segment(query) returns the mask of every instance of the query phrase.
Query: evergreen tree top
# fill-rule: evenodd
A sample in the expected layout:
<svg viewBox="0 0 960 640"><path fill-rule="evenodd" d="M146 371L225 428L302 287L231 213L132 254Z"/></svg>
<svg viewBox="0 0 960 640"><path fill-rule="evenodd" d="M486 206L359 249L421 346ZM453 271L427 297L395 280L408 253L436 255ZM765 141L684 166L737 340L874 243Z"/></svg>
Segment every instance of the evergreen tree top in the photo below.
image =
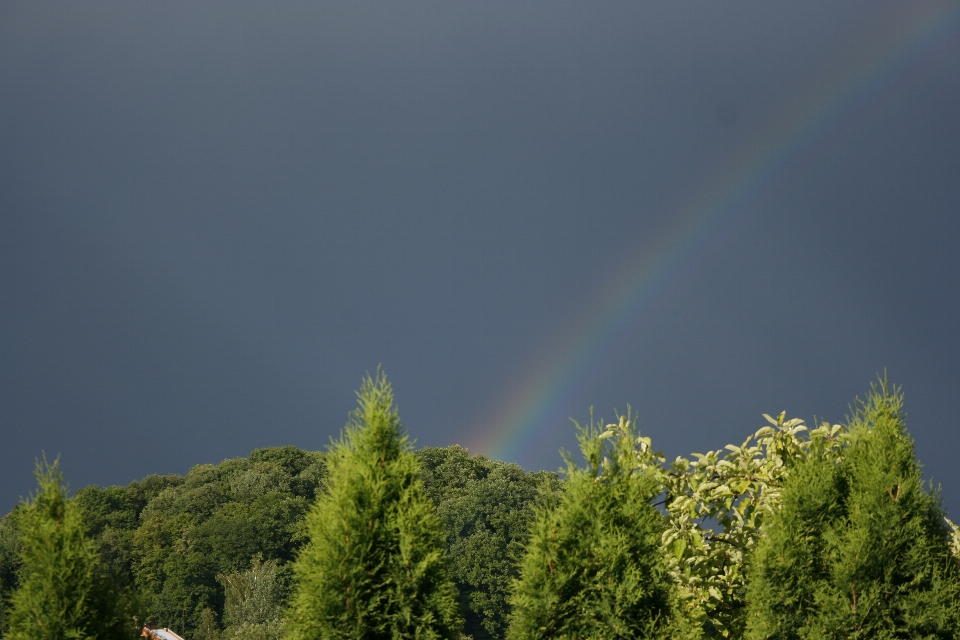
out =
<svg viewBox="0 0 960 640"><path fill-rule="evenodd" d="M333 443L333 451L342 448L364 453L379 453L386 459L396 459L401 452L410 451L412 446L407 435L403 430L398 410L394 403L393 388L379 367L375 376L366 375L362 381L360 388L356 393L358 402L357 408L351 412L349 420L340 439Z"/></svg>
<svg viewBox="0 0 960 640"><path fill-rule="evenodd" d="M325 640L329 638L441 640L457 638L461 625L455 588L447 572L443 528L423 487L419 465L402 428L390 384L380 370L375 377L365 377L358 393L358 405L339 440L331 444L327 492L319 497L306 520L310 541L297 558L294 571L299 583L289 614L289 636L295 640Z"/></svg>

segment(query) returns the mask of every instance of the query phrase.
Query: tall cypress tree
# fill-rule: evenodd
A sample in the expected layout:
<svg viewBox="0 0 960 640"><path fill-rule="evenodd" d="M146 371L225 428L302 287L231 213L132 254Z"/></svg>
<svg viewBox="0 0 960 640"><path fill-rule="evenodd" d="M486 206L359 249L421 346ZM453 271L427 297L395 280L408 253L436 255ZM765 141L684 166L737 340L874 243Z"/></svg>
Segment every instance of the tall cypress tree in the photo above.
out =
<svg viewBox="0 0 960 640"><path fill-rule="evenodd" d="M339 441L333 444L329 457L328 492L319 498L306 519L310 541L297 558L294 568L297 584L288 624L288 636L297 640L357 639L413 639L456 638L461 625L454 587L446 568L443 530L430 501L423 491L419 468L394 406L392 388L380 371L375 378L366 377L358 394L358 406Z"/></svg>
<svg viewBox="0 0 960 640"><path fill-rule="evenodd" d="M101 567L98 554L92 542L86 538L80 508L68 495L59 466L57 460L51 465L37 465L35 475L39 484L39 492L17 514L22 549L19 588L12 594L8 636L12 640L31 640L132 639L138 636L135 601L131 593L117 584Z"/></svg>
<svg viewBox="0 0 960 640"><path fill-rule="evenodd" d="M547 498L536 510L521 568L521 577L514 587L509 640L551 640L679 639L697 634L683 619L677 606L677 593L661 551L660 536L664 528L664 518L650 503L660 490L658 480L637 467L635 424L624 418L602 434L592 427L580 430L579 439L586 466L581 468L567 455L567 482L560 500Z"/></svg>
<svg viewBox="0 0 960 640"><path fill-rule="evenodd" d="M798 466L785 485L781 510L772 518L758 545L748 573L747 636L750 640L844 638L956 638L960 633L960 571L949 549L948 532L936 493L926 489L903 418L901 393L882 382L858 406L849 426L851 443L839 461L833 456L815 456Z"/></svg>

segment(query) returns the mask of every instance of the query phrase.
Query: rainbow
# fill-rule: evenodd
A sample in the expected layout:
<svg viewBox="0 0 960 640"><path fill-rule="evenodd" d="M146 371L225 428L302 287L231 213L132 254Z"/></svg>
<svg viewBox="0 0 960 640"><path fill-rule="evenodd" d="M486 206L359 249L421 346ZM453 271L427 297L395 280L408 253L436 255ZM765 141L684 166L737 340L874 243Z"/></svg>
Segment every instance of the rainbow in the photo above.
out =
<svg viewBox="0 0 960 640"><path fill-rule="evenodd" d="M749 213L817 166L839 142L850 137L872 118L880 117L905 92L941 68L960 30L960 5L951 2L920 6L909 3L898 4L865 30L861 45L852 47L854 53L834 67L835 73L795 97L777 118L758 130L725 164L722 170L679 207L653 243L624 255L607 285L545 345L539 355L514 385L494 416L473 431L467 445L471 452L525 464L541 449L548 434L570 427L565 401L599 380L610 354L635 333L641 314L652 312L656 300L703 256L709 239L743 224Z"/></svg>

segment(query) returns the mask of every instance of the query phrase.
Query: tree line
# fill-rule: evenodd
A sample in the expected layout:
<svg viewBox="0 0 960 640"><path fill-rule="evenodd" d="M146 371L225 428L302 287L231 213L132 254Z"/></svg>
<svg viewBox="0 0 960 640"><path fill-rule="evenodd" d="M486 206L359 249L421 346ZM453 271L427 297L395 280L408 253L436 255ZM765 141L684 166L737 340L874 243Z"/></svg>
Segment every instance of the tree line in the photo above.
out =
<svg viewBox="0 0 960 640"><path fill-rule="evenodd" d="M668 462L641 433L629 412L614 423L577 425L581 459L566 453L563 477L470 455L461 447L413 449L401 424L389 382L379 373L362 381L357 407L340 437L324 453L281 447L255 450L249 457L194 467L186 476L151 476L123 487L85 487L70 497L56 462L37 464L38 492L0 520L0 633L8 638L134 638L148 621L173 629L189 640L314 640L329 638L617 639L638 638L960 638L960 535L944 513L936 490L924 481L904 422L902 394L883 379L856 405L845 425L808 426L781 413L739 445Z"/></svg>

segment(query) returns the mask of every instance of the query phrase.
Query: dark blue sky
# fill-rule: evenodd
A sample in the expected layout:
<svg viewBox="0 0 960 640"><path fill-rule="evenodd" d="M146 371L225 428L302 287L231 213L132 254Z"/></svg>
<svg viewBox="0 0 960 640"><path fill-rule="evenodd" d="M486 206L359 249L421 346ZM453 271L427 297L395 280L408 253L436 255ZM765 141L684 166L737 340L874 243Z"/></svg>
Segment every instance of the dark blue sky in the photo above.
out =
<svg viewBox="0 0 960 640"><path fill-rule="evenodd" d="M744 158L744 149L814 94L834 119L811 123L790 160L696 243L684 246L678 271L624 325L597 375L574 383L552 409L583 421L591 405L604 417L631 403L656 446L672 456L739 442L762 424L762 412L839 421L884 367L905 390L909 426L928 475L941 484L949 510L960 516L960 468L954 463L960 432L960 16L952 3L553 2L261 3L3 3L0 7L0 512L31 490L34 457L60 454L71 486L116 484L249 453L254 447L288 444L319 450L342 428L362 375L382 364L393 382L404 423L421 445L479 442L551 348L576 348L570 326L620 274L621 255L657 251L688 199ZM570 423L558 418L516 455L526 467L558 468L557 449L575 444Z"/></svg>

